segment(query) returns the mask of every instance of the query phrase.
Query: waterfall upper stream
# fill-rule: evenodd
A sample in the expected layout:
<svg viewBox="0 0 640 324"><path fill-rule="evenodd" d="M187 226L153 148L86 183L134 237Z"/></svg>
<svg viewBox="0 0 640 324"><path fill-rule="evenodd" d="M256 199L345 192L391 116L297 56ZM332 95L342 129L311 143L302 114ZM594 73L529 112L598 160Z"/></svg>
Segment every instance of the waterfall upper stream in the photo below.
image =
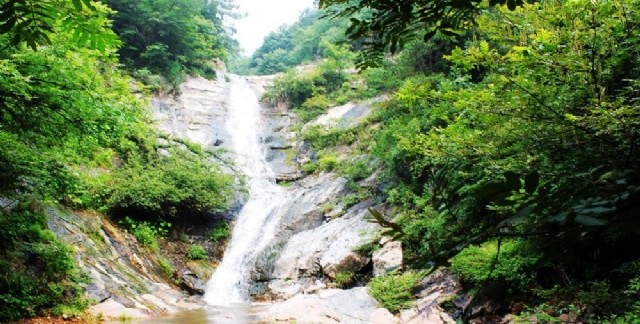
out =
<svg viewBox="0 0 640 324"><path fill-rule="evenodd" d="M209 281L204 299L209 305L225 305L248 300L248 280L250 264L257 254L273 237L278 223L277 210L284 200L286 195L282 189L275 183L274 174L265 158L265 150L260 140L261 120L261 108L256 95L244 79L233 76L229 93L229 115L226 125L231 141L231 145L237 165L246 177L246 182L249 193L249 199L238 214L231 239L221 263Z"/></svg>

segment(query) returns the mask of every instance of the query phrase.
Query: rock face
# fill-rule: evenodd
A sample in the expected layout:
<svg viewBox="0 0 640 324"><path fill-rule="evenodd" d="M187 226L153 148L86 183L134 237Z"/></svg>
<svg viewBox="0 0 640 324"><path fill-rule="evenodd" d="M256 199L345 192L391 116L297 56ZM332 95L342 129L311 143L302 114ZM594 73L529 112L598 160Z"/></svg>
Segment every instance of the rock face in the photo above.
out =
<svg viewBox="0 0 640 324"><path fill-rule="evenodd" d="M374 276L380 276L392 271L402 268L403 257L402 250L402 244L398 241L394 241L384 238L381 241L382 248L374 252L372 256L373 268L373 272Z"/></svg>
<svg viewBox="0 0 640 324"><path fill-rule="evenodd" d="M200 308L204 306L198 297L191 297L166 283L167 275L161 272L152 261L155 256L140 248L132 236L119 230L107 219L99 215L83 213L72 213L51 207L48 211L49 219L49 226L59 238L76 249L76 255L83 271L89 274L92 283L85 287L87 294L99 303L89 310L94 314L101 314L107 317L147 317ZM225 121L228 115L227 106L228 83L222 77L217 80L190 77L181 86L179 97L157 97L152 100L152 115L159 129L167 133L170 139L186 139L208 148L227 145L229 136L225 128ZM194 272L184 272L179 275L183 282L183 288L191 294L204 294L204 280L208 278L199 278ZM241 195L236 204L241 205ZM158 154L169 154L166 150Z"/></svg>
<svg viewBox="0 0 640 324"><path fill-rule="evenodd" d="M320 125L335 128L344 128L351 127L356 125L370 115L371 111L371 105L377 102L379 102L385 99L385 97L378 97L360 103L350 102L343 105L330 108L327 112L308 124L308 126Z"/></svg>
<svg viewBox="0 0 640 324"><path fill-rule="evenodd" d="M57 208L51 207L46 210L48 217L48 226L60 240L73 247L81 270L89 275L92 283L85 287L88 296L99 302L89 310L94 315L101 314L106 317L147 317L200 308L202 305L200 301L164 283L165 280L151 261L153 257L146 251L139 247L134 237L117 229L109 220L97 214L81 213L73 213Z"/></svg>
<svg viewBox="0 0 640 324"><path fill-rule="evenodd" d="M295 183L288 188L287 193L290 203L278 211L280 219L280 227L276 236L270 245L260 253L255 263L255 267L252 272L252 279L258 282L267 283L272 280L282 279L282 280L295 278L288 274L274 275L275 264L283 264L287 262L276 263L282 258L284 246L292 248L303 245L309 245L302 235L298 241L292 243L290 239L297 234L314 230L326 223L325 215L321 210L320 206L326 203L343 192L346 180L339 178L335 179L333 175L326 174L318 177L307 177ZM291 265L295 269L302 268L291 272L302 273L295 279L312 276L303 274L314 268L312 258L305 262L293 262L299 265ZM316 242L311 244L320 243L326 245L326 242ZM316 249L323 249L317 245ZM316 270L315 274L322 274ZM314 239L323 239L318 236Z"/></svg>
<svg viewBox="0 0 640 324"><path fill-rule="evenodd" d="M205 282L195 273L191 271L185 270L181 276L183 287L185 290L192 294L203 295L205 292Z"/></svg>
<svg viewBox="0 0 640 324"><path fill-rule="evenodd" d="M322 291L318 294L309 295L299 294L284 302L272 305L262 312L257 314L258 319L268 323L279 322L320 323L385 324L399 323L390 312L377 306L377 302L368 295L365 288L360 287L348 290L331 289Z"/></svg>
<svg viewBox="0 0 640 324"><path fill-rule="evenodd" d="M367 300L367 314L361 313L362 323L370 323L369 313L378 307L364 289L350 291L326 290L340 273L358 273L371 264L371 258L353 251L360 246L374 239L362 233L373 233L379 226L364 219L374 202L366 201L349 208L344 208L336 203L341 195L348 194L347 180L333 173L306 175L299 171L301 165L316 158L307 143L300 141L290 127L297 121L296 116L288 113L284 107L264 108L266 132L264 139L268 159L278 182L286 182L289 203L278 211L281 225L274 240L257 257L251 275L254 284L251 293L267 300L285 301L281 304L274 304L272 311L279 317L286 318L286 313L304 305L317 305L317 315L303 311L292 317L304 322L316 322L323 323L330 319L349 322L341 305L349 305L344 299ZM331 127L353 127L369 115L371 102L345 105L333 108L310 124ZM258 93L270 80L255 77L248 79ZM333 305L333 300L342 300Z"/></svg>
<svg viewBox="0 0 640 324"><path fill-rule="evenodd" d="M174 137L186 139L204 146L220 146L229 142L229 135L225 128L225 121L228 115L226 98L228 86L223 77L219 77L218 80L209 80L199 77L190 77L180 86L180 97L157 97L152 100L152 117L158 124L159 129Z"/></svg>
<svg viewBox="0 0 640 324"><path fill-rule="evenodd" d="M300 232L290 237L275 264L271 277L273 279L291 279L296 280L301 278L324 275L333 279L338 272L356 272L366 266L369 260L352 250L368 241L360 233L374 230L377 226L364 220L364 216L368 211L364 209L352 211L337 219L323 224L315 228Z"/></svg>

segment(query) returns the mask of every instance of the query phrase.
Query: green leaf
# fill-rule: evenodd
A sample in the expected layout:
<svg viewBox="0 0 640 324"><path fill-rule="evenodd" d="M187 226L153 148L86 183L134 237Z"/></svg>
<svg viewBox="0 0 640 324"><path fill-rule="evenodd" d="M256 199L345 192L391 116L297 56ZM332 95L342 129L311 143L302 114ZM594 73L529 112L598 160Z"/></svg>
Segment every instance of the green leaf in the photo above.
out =
<svg viewBox="0 0 640 324"><path fill-rule="evenodd" d="M83 7L82 6L81 0L72 0L73 5L76 11L81 11Z"/></svg>
<svg viewBox="0 0 640 324"><path fill-rule="evenodd" d="M375 218L371 222L377 223L383 227L388 228L384 233L387 233L384 235L392 236L396 237L398 235L403 236L404 234L403 230L401 226L395 223L386 220L382 214L373 208L369 208L369 214Z"/></svg>

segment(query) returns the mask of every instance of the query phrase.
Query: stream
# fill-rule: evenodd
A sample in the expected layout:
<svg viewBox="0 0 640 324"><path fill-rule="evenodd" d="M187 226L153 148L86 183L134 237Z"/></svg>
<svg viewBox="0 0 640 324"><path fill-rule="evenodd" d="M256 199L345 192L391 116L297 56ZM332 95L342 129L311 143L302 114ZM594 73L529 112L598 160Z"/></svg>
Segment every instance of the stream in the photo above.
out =
<svg viewBox="0 0 640 324"><path fill-rule="evenodd" d="M249 264L260 250L272 239L278 223L277 210L285 201L287 196L275 182L274 174L265 158L265 151L260 139L261 122L260 105L256 96L245 80L239 77L233 77L229 95L229 118L226 125L227 130L231 138L231 145L236 158L237 165L245 176L249 193L249 199L238 214L232 236L222 261L209 281L204 299L207 304L222 306L238 303L248 302L248 290Z"/></svg>
<svg viewBox="0 0 640 324"><path fill-rule="evenodd" d="M245 177L244 181L249 193L249 197L237 216L231 238L221 262L207 284L204 299L208 307L198 310L181 312L170 316L136 321L138 323L247 323L258 321L253 314L259 311L262 307L251 303L248 292L249 286L249 271L256 256L274 237L279 221L278 209L285 205L288 195L275 181L275 175L265 157L265 147L262 143L263 123L260 104L256 95L244 78L230 75L231 79L228 95L228 116L225 127L229 137L231 150L237 167Z"/></svg>

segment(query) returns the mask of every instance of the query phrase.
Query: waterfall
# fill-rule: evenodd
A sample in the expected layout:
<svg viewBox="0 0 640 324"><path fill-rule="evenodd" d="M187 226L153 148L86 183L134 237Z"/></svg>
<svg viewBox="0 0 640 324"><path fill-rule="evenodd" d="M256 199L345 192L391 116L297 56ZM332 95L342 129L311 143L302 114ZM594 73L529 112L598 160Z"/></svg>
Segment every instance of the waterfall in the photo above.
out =
<svg viewBox="0 0 640 324"><path fill-rule="evenodd" d="M229 95L229 116L226 126L231 139L231 146L236 157L236 163L246 176L249 193L249 199L238 214L232 236L222 261L207 284L204 300L210 305L227 305L233 303L248 301L248 281L250 265L256 255L273 237L278 222L277 215L277 210L284 200L286 195L284 191L275 183L273 172L265 159L265 149L260 141L261 118L259 102L255 94L244 79L240 77L233 77Z"/></svg>

